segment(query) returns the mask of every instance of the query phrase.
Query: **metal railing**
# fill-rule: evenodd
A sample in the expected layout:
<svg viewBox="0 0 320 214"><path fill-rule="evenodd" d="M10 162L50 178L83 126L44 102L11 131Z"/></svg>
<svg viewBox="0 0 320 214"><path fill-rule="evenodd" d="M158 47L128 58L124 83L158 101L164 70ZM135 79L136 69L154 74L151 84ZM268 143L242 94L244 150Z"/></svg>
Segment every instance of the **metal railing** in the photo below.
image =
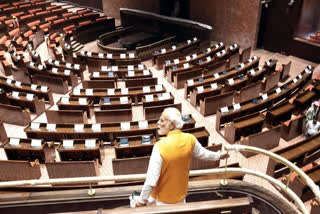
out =
<svg viewBox="0 0 320 214"><path fill-rule="evenodd" d="M93 195L95 194L95 190L91 188L91 184L93 183L109 181L123 181L146 180L146 174L134 174L132 175L102 176L96 177L65 178L56 179L34 180L11 181L5 182L0 182L0 188L4 188L22 186L32 186L54 184L69 184L88 183L90 187L88 194ZM204 170L194 170L190 172L190 176L197 176L217 174L240 173L253 175L264 179L276 186L288 194L288 195L295 203L303 214L309 214L304 204L298 196L288 187L288 183L285 184L278 180L272 177L261 172L255 171L250 169L240 168L227 168L227 159L225 159L225 168L210 169ZM319 186L316 185L309 176L308 176L298 167L286 159L276 154L260 148L248 146L238 145L224 145L224 147L228 152L233 150L238 151L254 152L253 153L263 154L271 158L280 162L290 168L291 172L296 172L302 179L310 188L318 199L320 199L320 193ZM225 178L221 180L221 185L228 185ZM291 182L289 178L287 182Z"/></svg>

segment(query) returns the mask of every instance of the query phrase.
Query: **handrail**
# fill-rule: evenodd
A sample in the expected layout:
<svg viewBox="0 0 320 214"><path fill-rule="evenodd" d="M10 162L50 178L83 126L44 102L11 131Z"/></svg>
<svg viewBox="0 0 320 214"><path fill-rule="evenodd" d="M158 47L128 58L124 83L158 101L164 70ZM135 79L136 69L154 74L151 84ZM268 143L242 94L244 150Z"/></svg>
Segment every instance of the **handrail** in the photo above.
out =
<svg viewBox="0 0 320 214"><path fill-rule="evenodd" d="M30 185L32 186L44 184L65 184L70 183L74 184L79 183L93 183L105 181L123 181L142 180L146 180L146 174L134 174L132 175L125 175L109 176L93 177L71 178L45 179L47 180L32 180L16 181L0 182L0 188L12 187L21 186L26 186ZM294 201L303 214L309 214L304 204L301 200L292 190L287 188L285 184L276 179L261 172L255 171L250 169L238 168L215 168L217 169L198 170L194 170L190 172L190 176L197 176L214 174L235 173L240 173L254 175L258 177L262 178L279 187L289 195ZM89 192L96 192L91 189L91 184Z"/></svg>
<svg viewBox="0 0 320 214"><path fill-rule="evenodd" d="M91 189L91 184L94 183L106 181L121 181L146 180L146 174L134 174L132 175L102 176L98 177L65 178L52 179L40 180L28 180L14 181L0 182L0 188L14 187L19 186L32 186L50 184L67 184L88 183L90 187L89 193L95 192ZM278 180L272 177L261 172L255 171L250 169L238 168L227 168L226 164L226 168L222 168L202 170L194 170L190 172L190 176L197 176L213 174L234 173L241 173L254 175L258 177L262 178L279 187L291 197L295 202L299 208L304 214L308 213L304 204L298 196L290 189L284 184ZM320 199L320 193L319 186L316 185L310 177L305 174L301 169L286 159L278 155L266 150L259 148L250 146L238 145L224 145L224 148L228 151L234 150L236 151L240 151L252 152L266 155L273 159L278 161L287 166L293 171L295 171L310 188L318 199Z"/></svg>
<svg viewBox="0 0 320 214"><path fill-rule="evenodd" d="M310 188L318 199L320 200L320 191L319 186L315 184L311 178L307 175L298 167L286 159L270 151L255 147L242 145L224 145L225 149L228 150L234 150L238 151L242 150L243 151L256 153L263 154L270 157L271 158L278 161L287 166L292 170L296 172L302 179Z"/></svg>

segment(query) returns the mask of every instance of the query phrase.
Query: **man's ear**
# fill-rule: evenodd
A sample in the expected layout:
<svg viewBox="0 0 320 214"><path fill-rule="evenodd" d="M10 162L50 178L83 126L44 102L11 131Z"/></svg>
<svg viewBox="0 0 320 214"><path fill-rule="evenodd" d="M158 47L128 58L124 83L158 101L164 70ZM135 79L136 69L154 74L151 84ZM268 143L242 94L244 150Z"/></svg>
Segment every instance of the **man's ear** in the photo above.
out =
<svg viewBox="0 0 320 214"><path fill-rule="evenodd" d="M175 123L170 121L170 127L169 125L170 130L174 130L175 128Z"/></svg>

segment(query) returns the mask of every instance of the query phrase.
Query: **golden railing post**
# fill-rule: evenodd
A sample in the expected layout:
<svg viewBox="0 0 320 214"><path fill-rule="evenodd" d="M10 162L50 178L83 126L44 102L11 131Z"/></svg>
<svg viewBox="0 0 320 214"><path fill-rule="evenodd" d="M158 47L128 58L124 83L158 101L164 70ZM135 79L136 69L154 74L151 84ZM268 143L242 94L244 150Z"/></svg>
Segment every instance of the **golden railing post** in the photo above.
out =
<svg viewBox="0 0 320 214"><path fill-rule="evenodd" d="M227 170L227 166L228 156L225 158L225 170L224 177L220 182L221 185L224 186L228 185L228 182L226 178ZM227 153L228 154L228 150Z"/></svg>
<svg viewBox="0 0 320 214"><path fill-rule="evenodd" d="M293 171L294 170L290 169L290 172L287 178L286 187L287 189L290 182L290 178Z"/></svg>
<svg viewBox="0 0 320 214"><path fill-rule="evenodd" d="M95 195L96 191L92 188L91 182L89 185L88 195L91 196Z"/></svg>

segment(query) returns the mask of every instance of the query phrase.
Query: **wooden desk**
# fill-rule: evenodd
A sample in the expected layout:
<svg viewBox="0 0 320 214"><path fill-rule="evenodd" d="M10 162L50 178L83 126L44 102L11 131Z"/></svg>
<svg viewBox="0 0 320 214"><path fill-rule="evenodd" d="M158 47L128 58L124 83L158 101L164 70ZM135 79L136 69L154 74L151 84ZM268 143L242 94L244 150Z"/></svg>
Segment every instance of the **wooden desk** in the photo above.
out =
<svg viewBox="0 0 320 214"><path fill-rule="evenodd" d="M291 119L292 112L295 110L295 105L291 104L287 101L285 102L284 102L279 105L277 105L268 109L266 117L266 122L272 126L275 126L280 124L280 123Z"/></svg>
<svg viewBox="0 0 320 214"><path fill-rule="evenodd" d="M128 145L126 146L121 146L120 143L120 139L122 138L117 138L115 142L114 143L115 152L117 160L118 159L125 158L129 158L146 156L150 156L152 152L153 146L155 144L156 140L155 136L151 136L151 143L149 144L142 144L141 136L131 136L133 137L128 137Z"/></svg>
<svg viewBox="0 0 320 214"><path fill-rule="evenodd" d="M317 92L306 90L302 91L304 92L298 94L296 98L293 100L293 104L296 105L296 109L300 112L306 109L310 106L311 106L312 101L317 97L319 97L319 94L315 93Z"/></svg>
<svg viewBox="0 0 320 214"><path fill-rule="evenodd" d="M109 110L126 109L131 109L132 107L132 101L131 97L128 97L128 103L121 103L120 101L120 97L102 97L100 100L99 105L101 110ZM104 103L104 99L106 98L110 99L110 104L108 104Z"/></svg>
<svg viewBox="0 0 320 214"><path fill-rule="evenodd" d="M249 62L244 63L244 68L242 68L241 69L240 64L237 66L228 70L225 72L219 72L219 77L217 78L214 77L214 75L210 75L206 76L203 77L203 81L200 82L199 79L194 79L194 84L192 85L188 85L186 82L184 85L184 97L187 98L191 91L195 90L193 89L200 86L209 85L216 82L219 83L223 84L226 79L228 79L232 78L241 74L246 74L248 70L249 70L254 67L258 66L259 62L259 58L255 59L257 60L252 60L251 62L247 61Z"/></svg>
<svg viewBox="0 0 320 214"><path fill-rule="evenodd" d="M64 148L63 145L63 140L61 140L57 148L58 153L59 153L61 161L88 161L98 159L100 164L102 164L101 157L100 148L102 144L102 143L99 139L94 139L96 142L95 148L86 148L85 145L85 140L83 139L75 139L77 140L73 140L73 148Z"/></svg>
<svg viewBox="0 0 320 214"><path fill-rule="evenodd" d="M265 118L259 113L255 113L250 115L249 115L233 120L233 121L229 126L225 127L225 138L229 143L233 143L236 141L240 140L241 136L245 137L262 131L262 126Z"/></svg>
<svg viewBox="0 0 320 214"><path fill-rule="evenodd" d="M13 98L12 93L8 94L8 98L11 105L18 106L19 106L23 109L28 109L31 111L29 112L35 113L38 115L42 114L45 110L45 103L42 101L37 98L39 97L35 97L33 96L33 99L29 100L27 98L27 93L23 92L19 92L19 96L18 97L14 97ZM33 95L35 94L31 94Z"/></svg>
<svg viewBox="0 0 320 214"><path fill-rule="evenodd" d="M166 105L173 104L174 102L174 97L170 92L170 95L169 99L160 99L158 95L160 95L162 94L152 95L153 97L153 101L146 101L146 97L144 97L142 98L143 108L153 106Z"/></svg>
<svg viewBox="0 0 320 214"><path fill-rule="evenodd" d="M91 101L87 99L85 104L80 104L79 101L80 98L72 97L68 97L69 102L67 103L62 103L62 97L61 97L56 104L57 104L59 110L81 110L85 112L86 112L88 117L91 118L92 114L90 110L90 107L93 105Z"/></svg>
<svg viewBox="0 0 320 214"><path fill-rule="evenodd" d="M190 102L192 106L196 107L198 104L199 106L200 100L206 99L204 98L208 97L215 96L220 94L223 87L221 84L217 84L217 88L215 89L212 88L211 85L206 85L202 87L204 88L203 92L199 92L198 89L195 89L191 92L190 97Z"/></svg>
<svg viewBox="0 0 320 214"><path fill-rule="evenodd" d="M19 146L12 146L9 144L10 140L10 137L4 146L4 148L5 152L8 159L9 160L22 160L35 161L37 158L43 164L46 160L44 150L45 143L42 139L41 142L41 147L39 148L35 148L31 147L31 143L32 139L19 139L20 141Z"/></svg>

